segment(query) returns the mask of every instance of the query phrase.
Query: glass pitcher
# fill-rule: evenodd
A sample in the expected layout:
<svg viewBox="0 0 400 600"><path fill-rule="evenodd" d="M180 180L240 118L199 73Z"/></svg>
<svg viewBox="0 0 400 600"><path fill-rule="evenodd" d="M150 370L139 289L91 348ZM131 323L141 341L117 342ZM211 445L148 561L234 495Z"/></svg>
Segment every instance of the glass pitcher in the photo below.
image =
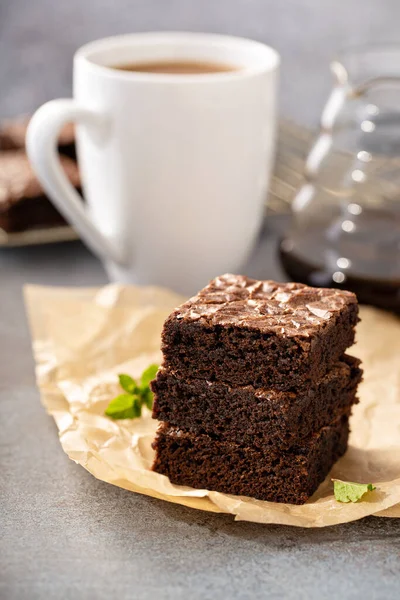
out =
<svg viewBox="0 0 400 600"><path fill-rule="evenodd" d="M280 244L280 254L283 266L291 278L316 286L342 287L356 292L360 301L400 312L400 46L352 48L330 64L335 78L335 84L322 115L320 132L307 158L305 169L305 182L296 195L292 207L292 219L290 227Z"/></svg>

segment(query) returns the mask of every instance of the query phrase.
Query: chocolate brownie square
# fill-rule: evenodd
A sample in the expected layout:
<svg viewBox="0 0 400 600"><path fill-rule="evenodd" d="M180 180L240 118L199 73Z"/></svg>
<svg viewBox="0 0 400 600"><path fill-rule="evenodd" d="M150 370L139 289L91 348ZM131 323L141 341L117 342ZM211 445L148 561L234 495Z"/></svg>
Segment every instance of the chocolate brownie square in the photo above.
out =
<svg viewBox="0 0 400 600"><path fill-rule="evenodd" d="M335 461L346 452L349 430L347 416L343 416L286 452L272 453L250 446L240 445L232 441L217 440L205 434L197 434L164 424L161 425L154 443L156 454L153 470L168 477L173 484L215 491L283 503L302 504L307 501L327 475Z"/></svg>
<svg viewBox="0 0 400 600"><path fill-rule="evenodd" d="M162 348L164 356L164 367L187 379L201 378L211 381L224 382L234 386L247 386L290 390L321 378L354 341L354 328L358 320L358 308L356 296L350 292L336 289L314 288L298 283L277 283L273 281L259 281L242 276L226 274L215 279L195 296L176 309L165 322L162 335Z"/></svg>
<svg viewBox="0 0 400 600"><path fill-rule="evenodd" d="M230 440L240 444L262 448L273 445L281 449L289 448L298 441L321 429L342 414L349 414L352 406L356 401L356 390L362 374L359 360L345 355L327 374L309 386L299 388L295 391L280 391L273 389L255 388L249 385L232 387L228 384L221 382L211 382L204 379L181 379L179 375L164 368L159 369L157 377L152 383L152 389L154 393L153 418L196 434L206 433L212 437L223 440Z"/></svg>
<svg viewBox="0 0 400 600"><path fill-rule="evenodd" d="M52 226L64 224L64 219L48 199L34 173L27 157L23 150L0 153L0 228L9 233L21 231L40 226ZM72 159L62 156L60 158L62 166L75 189L80 189L80 178L77 165Z"/></svg>

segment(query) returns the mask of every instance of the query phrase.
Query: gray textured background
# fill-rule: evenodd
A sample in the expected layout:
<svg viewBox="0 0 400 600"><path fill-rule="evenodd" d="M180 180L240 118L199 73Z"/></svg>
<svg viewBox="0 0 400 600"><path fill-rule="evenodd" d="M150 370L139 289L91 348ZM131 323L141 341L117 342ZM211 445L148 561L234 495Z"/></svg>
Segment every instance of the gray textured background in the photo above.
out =
<svg viewBox="0 0 400 600"><path fill-rule="evenodd" d="M99 263L80 243L0 251L0 600L72 599L141 599L297 599L390 600L400 597L400 520L372 518L324 530L310 530L232 522L230 517L199 512L134 494L98 481L63 455L54 424L39 404L21 290L25 282L53 285L101 285L107 280ZM281 113L303 123L315 124L330 85L327 63L338 46L369 41L400 41L400 0L68 0L0 0L0 117L32 109L45 100L70 93L71 59L74 49L90 39L121 32L161 29L183 29L215 31L244 35L271 43L283 56ZM276 225L270 222L246 271L257 278L283 278L275 259Z"/></svg>
<svg viewBox="0 0 400 600"><path fill-rule="evenodd" d="M70 95L71 59L75 49L89 40L118 33L149 30L182 29L198 31L211 31L246 36L269 43L278 49L283 58L281 114L305 123L315 123L330 85L329 60L338 48L352 44L400 40L400 2L396 0L57 0L0 0L0 80L1 84L0 115L7 116L23 111L28 111L52 97Z"/></svg>

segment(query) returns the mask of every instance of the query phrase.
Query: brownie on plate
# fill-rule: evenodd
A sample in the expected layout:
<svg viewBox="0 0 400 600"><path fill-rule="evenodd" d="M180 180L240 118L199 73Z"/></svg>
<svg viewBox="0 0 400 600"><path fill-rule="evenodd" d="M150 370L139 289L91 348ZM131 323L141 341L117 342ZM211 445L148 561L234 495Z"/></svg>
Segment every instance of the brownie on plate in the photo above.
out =
<svg viewBox="0 0 400 600"><path fill-rule="evenodd" d="M304 386L294 391L280 391L273 389L255 388L251 386L234 386L221 382L210 382L204 379L181 379L178 375L162 367L151 385L154 393L153 417L160 420L194 433L206 433L215 438L226 439L248 446L252 445L262 449L272 444L279 448L287 448L325 426L342 414L349 414L352 406L356 401L356 391L362 372L359 366L359 360L346 355L329 372L310 386Z"/></svg>
<svg viewBox="0 0 400 600"><path fill-rule="evenodd" d="M0 151L23 149L25 148L25 141L27 128L31 117L25 115L4 121L0 125ZM58 148L60 153L68 156L74 159L76 158L75 139L75 132L73 123L67 123L61 130L58 141Z"/></svg>
<svg viewBox="0 0 400 600"><path fill-rule="evenodd" d="M356 296L350 292L341 290L313 288L297 283L278 283L271 281L258 281L246 277L227 274L215 279L195 296L175 310L165 322L162 337L162 347L165 367L187 379L199 378L227 383L236 386L247 386L290 390L321 378L354 341L354 328L358 320L358 308Z"/></svg>
<svg viewBox="0 0 400 600"><path fill-rule="evenodd" d="M161 425L156 439L153 445L156 451L156 457L153 469L159 473L166 475L173 484L256 498L276 502L302 504L307 501L327 475L333 464L346 451L349 430L347 416L342 416L330 425L323 428L305 441L286 452L274 453L266 452L253 446L240 445L232 441L224 441L216 440L205 434L196 434L165 424Z"/></svg>
<svg viewBox="0 0 400 600"><path fill-rule="evenodd" d="M47 198L29 163L27 156L23 150L8 151L0 154L0 228L9 233L37 227L60 225L65 223L64 219ZM75 162L63 155L60 159L67 176L76 189L80 189L80 178L78 168Z"/></svg>

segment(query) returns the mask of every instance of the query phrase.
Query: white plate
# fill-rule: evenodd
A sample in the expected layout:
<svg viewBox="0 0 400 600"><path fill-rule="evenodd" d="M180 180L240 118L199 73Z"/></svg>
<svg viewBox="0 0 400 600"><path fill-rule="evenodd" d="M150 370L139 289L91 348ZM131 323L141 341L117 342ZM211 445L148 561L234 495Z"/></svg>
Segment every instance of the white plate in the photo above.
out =
<svg viewBox="0 0 400 600"><path fill-rule="evenodd" d="M0 247L13 247L35 245L70 241L79 239L77 233L68 225L63 226L42 228L38 228L14 233L8 233L0 228Z"/></svg>

